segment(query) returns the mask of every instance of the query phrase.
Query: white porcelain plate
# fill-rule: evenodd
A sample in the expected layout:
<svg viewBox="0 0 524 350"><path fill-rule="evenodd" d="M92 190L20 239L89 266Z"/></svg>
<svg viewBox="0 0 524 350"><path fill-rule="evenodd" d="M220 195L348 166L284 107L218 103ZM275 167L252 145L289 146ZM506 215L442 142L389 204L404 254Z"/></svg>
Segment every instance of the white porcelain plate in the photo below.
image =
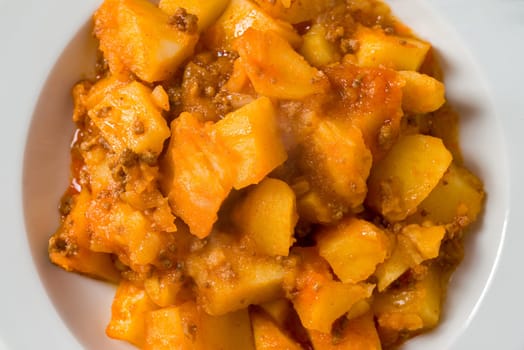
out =
<svg viewBox="0 0 524 350"><path fill-rule="evenodd" d="M2 223L0 250L0 349L131 349L129 345L106 338L104 330L109 317L114 287L63 271L50 264L47 257L47 239L57 227L58 219L57 203L67 185L69 164L69 149L72 133L70 90L74 83L91 72L95 45L90 35L92 11L100 4L98 0L51 0L30 2L0 1L0 113L2 117L0 203ZM520 317L524 312L524 284L522 277L524 238L521 234L524 228L518 214L524 207L519 200L524 193L519 181L524 174L521 160L524 96L520 81L524 76L520 63L524 58L524 0L389 0L394 12L421 36L433 43L439 54L445 71L448 98L461 114L461 144L467 165L483 179L488 194L485 213L468 238L465 259L451 281L441 324L436 330L408 342L403 349L415 350L470 349L491 349L497 347L510 350L524 349L524 324Z"/></svg>

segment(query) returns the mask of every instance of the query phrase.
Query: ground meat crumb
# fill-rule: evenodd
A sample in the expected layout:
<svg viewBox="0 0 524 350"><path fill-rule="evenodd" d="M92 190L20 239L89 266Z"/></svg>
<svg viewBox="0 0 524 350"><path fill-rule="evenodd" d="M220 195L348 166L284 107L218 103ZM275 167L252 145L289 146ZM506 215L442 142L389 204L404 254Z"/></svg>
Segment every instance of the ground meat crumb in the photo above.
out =
<svg viewBox="0 0 524 350"><path fill-rule="evenodd" d="M188 13L185 8L178 8L175 12L173 16L171 16L169 20L169 24L175 26L179 31L186 32L190 34L196 33L198 29L197 22L198 24L198 18L196 15Z"/></svg>

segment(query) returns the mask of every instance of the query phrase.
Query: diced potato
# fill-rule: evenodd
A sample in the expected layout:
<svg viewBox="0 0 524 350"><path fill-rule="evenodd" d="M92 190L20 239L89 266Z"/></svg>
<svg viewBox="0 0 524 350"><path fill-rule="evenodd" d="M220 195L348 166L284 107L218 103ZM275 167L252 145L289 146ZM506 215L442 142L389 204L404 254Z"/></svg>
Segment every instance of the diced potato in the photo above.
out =
<svg viewBox="0 0 524 350"><path fill-rule="evenodd" d="M302 347L274 323L272 319L263 312L258 311L254 311L250 313L255 343L256 350L301 350Z"/></svg>
<svg viewBox="0 0 524 350"><path fill-rule="evenodd" d="M446 233L445 226L421 226L417 224L412 224L404 227L397 237L395 246L391 255L384 263L378 266L375 275L378 281L378 290L382 291L410 268L414 268L426 260L436 258L439 254L441 243Z"/></svg>
<svg viewBox="0 0 524 350"><path fill-rule="evenodd" d="M399 140L385 157L372 168L368 181L368 191L367 204L391 222L402 220L416 211L418 205L425 199L438 183L448 168L452 160L451 154L445 147L440 139L430 136L417 134L405 136Z"/></svg>
<svg viewBox="0 0 524 350"><path fill-rule="evenodd" d="M144 350L160 350L183 349L205 350L212 349L239 349L254 350L253 339L248 313L246 309L218 317L208 315L196 305L192 300L179 306L165 308L148 313L146 317L146 336Z"/></svg>
<svg viewBox="0 0 524 350"><path fill-rule="evenodd" d="M404 227L401 233L403 235L410 239L414 246L420 258L416 257L413 260L418 263L424 260L435 258L439 255L439 251L441 242L445 236L446 230L444 226L422 226L415 224Z"/></svg>
<svg viewBox="0 0 524 350"><path fill-rule="evenodd" d="M88 228L88 222L85 215L90 203L91 197L88 191L84 189L76 195L72 196L69 204L71 208L70 212L64 219L56 233L49 239L49 255L52 262L57 265L68 271L75 271L95 277L114 282L118 281L120 277L118 271L115 267L109 254L90 251L90 236Z"/></svg>
<svg viewBox="0 0 524 350"><path fill-rule="evenodd" d="M157 85L152 91L151 95L153 100L156 105L156 106L165 111L169 111L170 109L169 101L169 97L162 85Z"/></svg>
<svg viewBox="0 0 524 350"><path fill-rule="evenodd" d="M219 316L211 316L202 312L203 316L203 332L200 334L206 338L206 346L201 350L216 349L236 349L255 350L254 341L248 310L245 308L240 310Z"/></svg>
<svg viewBox="0 0 524 350"><path fill-rule="evenodd" d="M245 33L247 29L252 28L261 31L270 31L275 33L289 43L294 47L299 47L302 39L295 31L293 27L288 23L279 19L273 18L266 13L257 5L250 0L231 0L225 11L204 35L204 41L210 48L217 49L231 49L234 40Z"/></svg>
<svg viewBox="0 0 524 350"><path fill-rule="evenodd" d="M482 207L484 196L482 184L478 178L466 169L455 164L452 164L439 183L424 201L420 204L418 212L411 217L410 220L429 220L437 224L448 224L456 221L461 227L466 226L475 221Z"/></svg>
<svg viewBox="0 0 524 350"><path fill-rule="evenodd" d="M296 208L296 201L294 192L286 183L278 179L266 178L252 190L248 193L246 198L233 210L233 221L243 234L253 240L256 247L257 252L273 256L288 256L289 249L293 242L294 229L298 219Z"/></svg>
<svg viewBox="0 0 524 350"><path fill-rule="evenodd" d="M379 228L367 221L355 218L348 218L337 224L336 226L326 227L320 230L316 238L320 256L327 260L334 272L341 281L345 283L356 283L367 279L375 270L376 266L384 261L388 252L388 247L389 243L386 234Z"/></svg>
<svg viewBox="0 0 524 350"><path fill-rule="evenodd" d="M376 329L372 311L367 313L357 318L349 319L344 319L337 324L336 328L330 333L324 333L311 330L309 332L314 349L331 350L381 350L382 346Z"/></svg>
<svg viewBox="0 0 524 350"><path fill-rule="evenodd" d="M202 333L201 316L197 309L197 307L192 301L179 306L162 308L158 310L150 312L145 316L145 343L143 347L144 350L161 350L184 349L190 349L201 350L205 349L204 341L205 337Z"/></svg>
<svg viewBox="0 0 524 350"><path fill-rule="evenodd" d="M324 66L338 61L341 57L335 45L326 39L326 31L325 27L319 24L314 24L303 37L303 41L300 52L310 64L316 67ZM298 0L296 3L300 3Z"/></svg>
<svg viewBox="0 0 524 350"><path fill-rule="evenodd" d="M322 190L341 200L348 210L358 210L366 197L367 189L366 181L371 167L372 159L371 154L365 143L359 129L349 124L340 125L326 119L319 119L314 130L304 144L304 153L302 166L311 176L314 184L318 184Z"/></svg>
<svg viewBox="0 0 524 350"><path fill-rule="evenodd" d="M332 281L316 281L312 284L300 290L297 298L293 300L294 307L299 315L302 322L307 329L317 330L323 332L329 332L334 321L352 308L355 303L370 296L374 287L373 285L365 284L348 284L330 280Z"/></svg>
<svg viewBox="0 0 524 350"><path fill-rule="evenodd" d="M174 213L183 220L189 226L191 233L200 238L204 238L209 235L217 218L217 213L223 201L230 192L235 176L233 166L225 149L213 136L211 129L211 124L201 124L196 117L188 113L183 113L171 123L172 135L165 159L163 161L163 169L165 176L163 180L164 193L168 193L169 202Z"/></svg>
<svg viewBox="0 0 524 350"><path fill-rule="evenodd" d="M405 37L400 37L392 35L387 35L380 29L371 29L360 25L354 35L359 45L356 55L359 66L366 67L374 67L383 66L397 70L406 70L417 71L423 62L431 46L429 43L417 39Z"/></svg>
<svg viewBox="0 0 524 350"><path fill-rule="evenodd" d="M292 301L293 305L301 320L304 327L311 330L315 330L326 333L330 333L333 322L348 311L358 302L371 296L374 285L364 283L356 284L339 282L334 280L329 271L329 267L326 262L319 257L316 251L309 248L294 249L295 254L299 254L301 262L296 273L296 277L291 286L287 285L286 289L293 290Z"/></svg>
<svg viewBox="0 0 524 350"><path fill-rule="evenodd" d="M272 31L265 32L253 29L248 29L234 43L234 47L239 53L241 62L245 69L247 74L257 93L270 97L285 99L302 99L311 95L325 92L329 87L329 81L322 72L309 65L305 59L292 48L290 44Z"/></svg>
<svg viewBox="0 0 524 350"><path fill-rule="evenodd" d="M122 281L119 285L113 301L111 319L105 331L109 337L127 341L139 347L143 346L145 342L145 317L149 311L157 310L157 307L149 298L143 288L128 281Z"/></svg>
<svg viewBox="0 0 524 350"><path fill-rule="evenodd" d="M255 0L256 3L266 12L273 17L278 18L293 24L304 22L311 20L319 14L333 6L337 2L333 0L326 0L322 1L314 0Z"/></svg>
<svg viewBox="0 0 524 350"><path fill-rule="evenodd" d="M329 78L334 90L340 94L342 100L333 106L329 113L338 116L338 121L346 121L360 129L365 142L372 154L375 162L381 159L398 139L401 121L403 115L402 106L402 89L404 82L394 70L383 67L359 67L350 63L345 63L327 66L323 69Z"/></svg>
<svg viewBox="0 0 524 350"><path fill-rule="evenodd" d="M225 90L226 90L232 93L238 93L243 92L245 88L249 85L249 79L243 65L241 61L237 59L233 65L233 70L231 73L230 77L224 86Z"/></svg>
<svg viewBox="0 0 524 350"><path fill-rule="evenodd" d="M166 122L154 101L149 88L136 81L113 90L102 98L88 113L89 117L100 130L103 136L117 154L127 149L139 154L149 154L158 155L162 150L164 141L169 137L169 129Z"/></svg>
<svg viewBox="0 0 524 350"><path fill-rule="evenodd" d="M84 103L86 110L92 109L104 99L106 95L112 95L114 91L124 86L128 85L132 82L129 77L113 75L110 75L106 77L99 80L90 88L86 97Z"/></svg>
<svg viewBox="0 0 524 350"><path fill-rule="evenodd" d="M442 297L441 274L436 266L429 267L426 275L420 280L413 284L408 284L397 288L389 289L384 292L377 294L373 304L374 312L377 318L379 327L387 330L399 332L414 331L435 327L440 317Z"/></svg>
<svg viewBox="0 0 524 350"><path fill-rule="evenodd" d="M166 272L158 272L144 280L144 288L151 300L157 305L161 307L165 307L173 305L177 302L177 296L183 285L184 279L181 273L176 270L169 270Z"/></svg>
<svg viewBox="0 0 524 350"><path fill-rule="evenodd" d="M173 16L179 8L184 8L188 13L196 15L198 19L198 28L199 32L202 32L218 19L229 3L229 0L208 0L204 1L194 0L160 0L158 7L170 16Z"/></svg>
<svg viewBox="0 0 524 350"><path fill-rule="evenodd" d="M441 139L446 147L453 155L454 162L460 165L463 161L459 142L460 138L460 121L460 115L449 104L445 104L439 109L429 115L428 118L429 123L428 128L430 134Z"/></svg>
<svg viewBox="0 0 524 350"><path fill-rule="evenodd" d="M289 300L285 298L280 298L266 302L259 305L272 319L280 328L284 328L285 324L288 320L292 311L292 306Z"/></svg>
<svg viewBox="0 0 524 350"><path fill-rule="evenodd" d="M182 31L172 24L169 16L147 0L105 0L101 7L96 11L94 16L95 24L94 33L100 41L100 47L106 59L113 74L117 74L128 69L146 82L152 82L167 79L176 71L181 63L191 55L198 40L198 34L196 33Z"/></svg>
<svg viewBox="0 0 524 350"><path fill-rule="evenodd" d="M365 299L356 302L346 314L346 318L349 319L357 318L367 313L371 310L372 297Z"/></svg>
<svg viewBox="0 0 524 350"><path fill-rule="evenodd" d="M339 218L337 213L333 211L328 202L324 200L318 192L311 190L304 195L297 199L297 207L299 214L300 218L308 222L319 223L329 223L337 221Z"/></svg>
<svg viewBox="0 0 524 350"><path fill-rule="evenodd" d="M258 183L275 168L281 164L288 158L278 128L275 110L270 100L265 97L261 97L256 100L231 113L227 114L224 118L215 124L215 130L221 138L226 148L235 154L235 170L236 174L233 184L233 188L240 189L249 185Z"/></svg>
<svg viewBox="0 0 524 350"><path fill-rule="evenodd" d="M220 315L244 308L251 304L258 304L283 296L281 285L284 277L284 268L277 259L264 256L257 256L255 252L236 241L230 234L216 232L209 237L209 241L203 249L193 254L188 258L187 265L188 274L193 278L196 284L199 303L203 306L206 312L212 315Z"/></svg>
<svg viewBox="0 0 524 350"><path fill-rule="evenodd" d="M390 255L385 262L377 266L376 270L374 275L377 277L377 288L380 292L384 290L395 281L412 266L416 265L411 254L414 250L413 244L407 237L400 235L395 239L395 245ZM389 240L393 242L393 239Z"/></svg>
<svg viewBox="0 0 524 350"><path fill-rule="evenodd" d="M128 204L122 201L109 198L98 198L91 201L85 215L89 221L88 227L90 231L90 249L94 251L112 253L117 254L121 261L128 265L141 266L153 263L158 256L163 242L161 233L156 231L151 227L151 223L141 211L135 209Z"/></svg>
<svg viewBox="0 0 524 350"><path fill-rule="evenodd" d="M403 89L402 106L405 112L416 114L420 114L432 112L440 108L445 102L445 87L443 83L432 77L413 71L399 71L398 73L405 82Z"/></svg>

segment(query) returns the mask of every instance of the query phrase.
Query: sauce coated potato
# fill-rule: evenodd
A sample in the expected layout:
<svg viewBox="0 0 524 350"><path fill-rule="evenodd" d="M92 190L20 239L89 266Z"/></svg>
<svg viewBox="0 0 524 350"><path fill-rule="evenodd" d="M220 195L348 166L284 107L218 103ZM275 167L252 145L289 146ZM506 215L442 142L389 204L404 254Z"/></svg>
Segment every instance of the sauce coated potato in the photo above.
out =
<svg viewBox="0 0 524 350"><path fill-rule="evenodd" d="M118 285L105 334L146 350L207 349L277 350L375 350L396 348L405 340L438 326L449 277L467 250L463 243L468 227L482 214L484 198L482 182L463 164L458 140L458 116L446 101L446 89L433 48L392 15L387 5L377 0L159 0L104 0L92 19L101 54L95 78L82 80L72 88L74 106L72 119L77 128L71 148L71 183L60 203L61 222L49 241L49 259L59 267Z"/></svg>

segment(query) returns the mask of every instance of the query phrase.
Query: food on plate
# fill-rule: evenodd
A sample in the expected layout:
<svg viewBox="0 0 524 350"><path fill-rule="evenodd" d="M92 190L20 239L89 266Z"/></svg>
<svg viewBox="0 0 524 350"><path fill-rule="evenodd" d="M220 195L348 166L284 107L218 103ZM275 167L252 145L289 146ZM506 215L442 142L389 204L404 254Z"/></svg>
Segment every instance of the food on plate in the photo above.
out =
<svg viewBox="0 0 524 350"><path fill-rule="evenodd" d="M57 266L118 285L106 334L144 349L389 349L439 324L448 279L464 254L464 233L482 212L484 197L482 182L464 166L458 145L458 117L445 100L445 86L431 43L419 38L391 14L388 6L377 0L161 0L157 5L146 0L105 0L94 14L94 31L100 51L96 77L80 81L73 88L75 133L71 149L71 180L60 204L61 223L49 241L49 257Z"/></svg>

